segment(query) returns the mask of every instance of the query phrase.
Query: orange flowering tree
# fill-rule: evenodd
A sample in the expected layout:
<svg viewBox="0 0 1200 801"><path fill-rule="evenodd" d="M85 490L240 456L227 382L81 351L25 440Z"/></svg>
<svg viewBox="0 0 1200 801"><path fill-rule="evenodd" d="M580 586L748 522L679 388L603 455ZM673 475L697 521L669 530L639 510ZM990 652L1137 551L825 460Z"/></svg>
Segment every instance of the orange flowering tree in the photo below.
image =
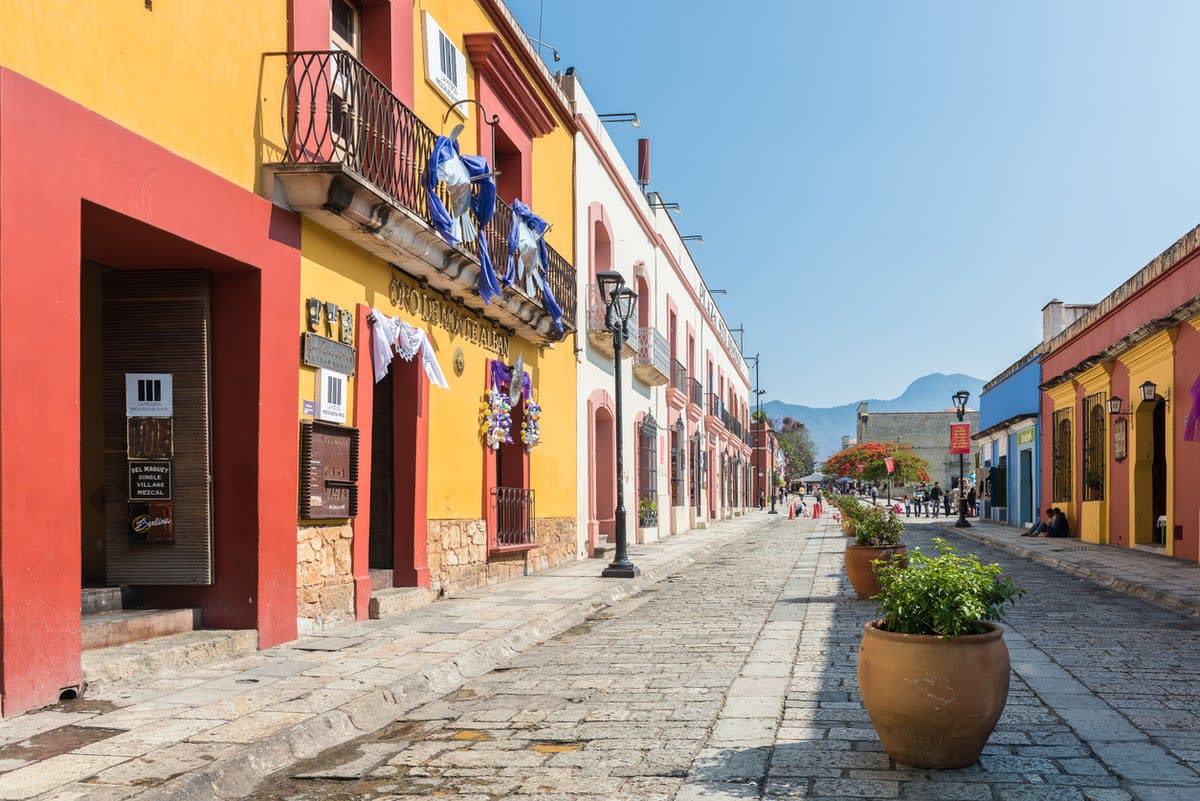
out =
<svg viewBox="0 0 1200 801"><path fill-rule="evenodd" d="M818 469L826 476L847 477L862 481L871 482L888 480L889 476L886 465L886 459L893 459L894 471L889 475L893 484L900 485L929 481L928 464L914 453L909 443L871 442L849 447L829 457Z"/></svg>

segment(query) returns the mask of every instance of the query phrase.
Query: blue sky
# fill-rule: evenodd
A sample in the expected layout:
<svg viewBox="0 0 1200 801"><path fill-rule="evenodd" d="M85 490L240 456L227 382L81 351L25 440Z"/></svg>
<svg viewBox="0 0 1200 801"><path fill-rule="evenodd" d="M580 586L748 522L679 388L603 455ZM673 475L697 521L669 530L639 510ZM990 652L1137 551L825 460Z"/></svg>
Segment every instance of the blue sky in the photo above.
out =
<svg viewBox="0 0 1200 801"><path fill-rule="evenodd" d="M761 352L764 398L818 406L899 395L912 379L930 372L962 372L987 380L1027 352L1041 336L1041 307L1054 296L1069 302L1097 302L1200 221L1200 47L1200 2L1075 2L924 2L845 0L724 3L713 0L507 0L529 35L549 41L562 55L554 69L575 66L598 112L637 111L643 127L608 126L628 162L634 159L638 135L653 139L653 184L666 200L681 203L680 230L706 238L693 251L711 287L730 289L719 303L731 327L746 322L746 353Z"/></svg>

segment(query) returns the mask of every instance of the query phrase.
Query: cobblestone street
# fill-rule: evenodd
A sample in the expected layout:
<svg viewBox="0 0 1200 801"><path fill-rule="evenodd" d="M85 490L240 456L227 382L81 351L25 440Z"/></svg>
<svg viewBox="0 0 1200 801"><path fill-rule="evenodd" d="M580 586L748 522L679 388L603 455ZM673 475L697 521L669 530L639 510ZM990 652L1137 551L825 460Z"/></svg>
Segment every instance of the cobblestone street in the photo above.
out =
<svg viewBox="0 0 1200 801"><path fill-rule="evenodd" d="M856 655L862 627L874 607L853 598L842 576L844 539L833 523L780 517L664 581L438 701L425 705L378 734L345 746L270 779L256 799L493 799L528 796L549 799L619 799L887 798L977 801L1183 801L1200 797L1200 720L1196 714L1200 675L1193 658L1200 640L1197 620L1116 593L989 547L954 539L961 548L1002 563L1028 593L1009 616L1006 638L1015 668L1008 705L981 762L965 770L934 772L894 766L882 751L856 693ZM905 537L909 544L926 547L933 536L954 531L939 525L913 524Z"/></svg>

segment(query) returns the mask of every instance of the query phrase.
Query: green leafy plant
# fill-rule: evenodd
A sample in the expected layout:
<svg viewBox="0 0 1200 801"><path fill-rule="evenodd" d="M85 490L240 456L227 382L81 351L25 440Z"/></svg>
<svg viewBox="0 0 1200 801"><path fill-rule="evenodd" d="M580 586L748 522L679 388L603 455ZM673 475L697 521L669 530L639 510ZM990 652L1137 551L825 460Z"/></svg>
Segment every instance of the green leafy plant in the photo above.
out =
<svg viewBox="0 0 1200 801"><path fill-rule="evenodd" d="M930 556L915 548L908 555L907 564L878 560L874 563L881 592L876 598L882 617L879 627L888 632L939 636L943 638L983 633L987 630L983 623L1000 621L1007 606L1025 593L1007 578L998 564L982 564L975 555L960 556L955 548L942 538L934 538L933 545L937 555Z"/></svg>
<svg viewBox="0 0 1200 801"><path fill-rule="evenodd" d="M871 547L885 547L899 544L904 530L904 522L889 510L878 507L860 507L866 510L864 515L857 522L855 533L855 545Z"/></svg>

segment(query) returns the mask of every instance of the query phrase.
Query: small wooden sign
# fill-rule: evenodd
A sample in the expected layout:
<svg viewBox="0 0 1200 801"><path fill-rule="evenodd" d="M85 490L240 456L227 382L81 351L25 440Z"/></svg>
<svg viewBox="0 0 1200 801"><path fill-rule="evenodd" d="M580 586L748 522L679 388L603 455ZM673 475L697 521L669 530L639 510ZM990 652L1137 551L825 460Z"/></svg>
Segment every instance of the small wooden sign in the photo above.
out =
<svg viewBox="0 0 1200 801"><path fill-rule="evenodd" d="M301 421L301 450L299 519L348 519L357 516L358 444L358 429L315 421Z"/></svg>
<svg viewBox="0 0 1200 801"><path fill-rule="evenodd" d="M172 463L168 461L132 461L128 463L129 477L129 501L139 501L171 500L172 495Z"/></svg>
<svg viewBox="0 0 1200 801"><path fill-rule="evenodd" d="M127 417L127 459L170 459L173 455L173 419L169 417Z"/></svg>
<svg viewBox="0 0 1200 801"><path fill-rule="evenodd" d="M132 542L152 544L174 544L173 502L155 502L153 503L129 503L129 535Z"/></svg>

